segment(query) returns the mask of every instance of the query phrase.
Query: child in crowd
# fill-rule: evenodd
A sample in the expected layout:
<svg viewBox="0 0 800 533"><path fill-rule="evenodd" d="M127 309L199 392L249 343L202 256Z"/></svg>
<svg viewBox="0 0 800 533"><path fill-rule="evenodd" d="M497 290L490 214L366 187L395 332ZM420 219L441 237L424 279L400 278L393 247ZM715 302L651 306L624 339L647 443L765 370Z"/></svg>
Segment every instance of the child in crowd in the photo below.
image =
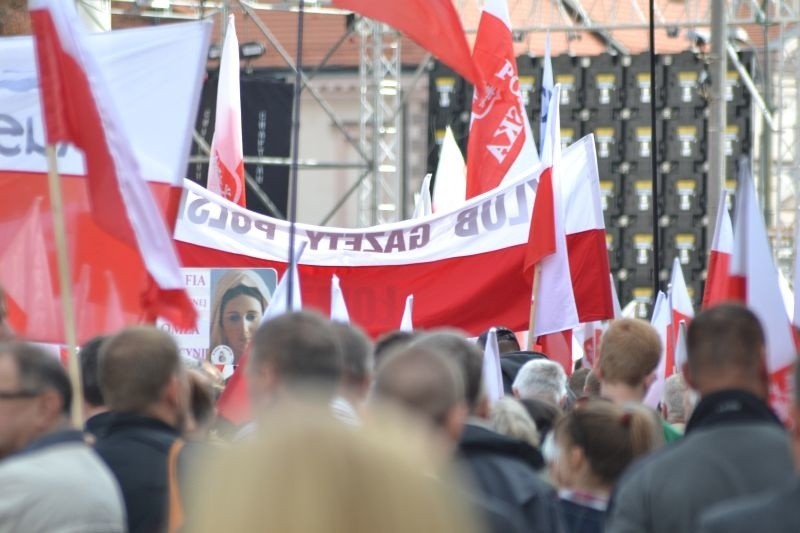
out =
<svg viewBox="0 0 800 533"><path fill-rule="evenodd" d="M602 532L608 500L614 485L627 467L635 458L648 453L664 443L663 435L653 413L641 405L631 404L622 407L605 400L588 400L580 404L558 421L555 427L549 459L552 479L558 485L561 506L565 524L569 533L593 533Z"/></svg>

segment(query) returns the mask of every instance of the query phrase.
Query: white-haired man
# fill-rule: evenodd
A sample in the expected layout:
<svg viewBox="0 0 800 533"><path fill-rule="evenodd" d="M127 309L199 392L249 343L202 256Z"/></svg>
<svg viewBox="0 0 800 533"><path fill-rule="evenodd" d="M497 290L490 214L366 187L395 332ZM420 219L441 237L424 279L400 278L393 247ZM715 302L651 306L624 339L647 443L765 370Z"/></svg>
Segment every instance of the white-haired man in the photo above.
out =
<svg viewBox="0 0 800 533"><path fill-rule="evenodd" d="M534 398L549 402L559 407L563 407L567 397L567 377L562 365L546 359L537 359L528 362L520 369L512 385L512 390L515 396L520 399L527 399Z"/></svg>

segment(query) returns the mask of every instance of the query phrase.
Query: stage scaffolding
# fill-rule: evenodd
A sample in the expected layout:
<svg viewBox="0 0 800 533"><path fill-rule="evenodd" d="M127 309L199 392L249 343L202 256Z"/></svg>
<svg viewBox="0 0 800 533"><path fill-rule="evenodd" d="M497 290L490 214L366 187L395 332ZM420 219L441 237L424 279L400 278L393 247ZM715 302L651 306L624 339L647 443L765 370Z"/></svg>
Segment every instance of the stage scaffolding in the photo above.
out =
<svg viewBox="0 0 800 533"><path fill-rule="evenodd" d="M758 54L755 79L744 79L753 98L756 128L753 166L764 203L764 212L776 244L776 254L784 268L791 259L800 175L800 91L800 60L798 48L800 21L800 0L733 0L727 2L728 54L729 67L736 67L736 49L751 48ZM357 140L315 89L313 77L325 64L304 66L304 87L330 116L332 122L359 156L350 166L359 175L355 185L344 193L324 223L357 191L359 224L367 225L398 220L408 213L413 192L404 164L408 156L402 134L405 97L425 72L426 59L406 86L401 86L402 51L398 34L383 24L358 18L344 33L352 32L360 38L359 78L361 110ZM547 31L566 34L570 40L589 34L606 44L608 53L628 53L620 32L645 32L648 25L647 1L641 0L508 0L513 16L515 37L519 40L528 35ZM290 70L296 67L269 30L269 17L261 17L263 11L297 11L297 1L254 2L182 0L110 0L111 13L147 17L191 19L222 16L232 9L243 9L283 57ZM697 47L710 42L711 0L655 0L655 30L670 37L694 35ZM467 32L476 31L476 0L453 0L464 17ZM329 0L310 0L305 2L308 13L341 15L347 13L331 7ZM342 168L342 164L310 159L301 162L302 168ZM248 158L248 162L286 165L288 160ZM334 56L345 35L326 54L326 61Z"/></svg>

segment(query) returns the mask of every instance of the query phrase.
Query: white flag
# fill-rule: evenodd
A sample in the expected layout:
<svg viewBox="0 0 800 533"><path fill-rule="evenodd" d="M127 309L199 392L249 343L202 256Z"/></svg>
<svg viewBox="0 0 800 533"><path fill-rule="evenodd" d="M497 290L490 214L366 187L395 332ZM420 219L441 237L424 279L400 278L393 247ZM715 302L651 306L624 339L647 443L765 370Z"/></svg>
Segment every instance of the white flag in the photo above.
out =
<svg viewBox="0 0 800 533"><path fill-rule="evenodd" d="M409 332L413 331L413 324L412 317L413 303L414 295L408 295L406 299L405 306L402 317L399 330Z"/></svg>
<svg viewBox="0 0 800 533"><path fill-rule="evenodd" d="M482 368L482 374L488 401L491 406L498 400L504 396L504 391L500 361L498 341L495 328L491 328L487 337L484 353Z"/></svg>
<svg viewBox="0 0 800 533"><path fill-rule="evenodd" d="M429 172L423 179L419 195L416 201L414 212L412 218L416 219L422 217L432 215L432 204L430 188L431 176Z"/></svg>
<svg viewBox="0 0 800 533"><path fill-rule="evenodd" d="M434 180L432 204L433 212L438 213L447 213L462 207L466 199L466 163L454 136L451 127L447 126L440 150L439 159Z"/></svg>
<svg viewBox="0 0 800 533"><path fill-rule="evenodd" d="M330 317L332 321L348 324L350 323L349 313L345 301L338 276L334 274L331 281L331 304Z"/></svg>
<svg viewBox="0 0 800 533"><path fill-rule="evenodd" d="M261 325L272 319L280 315L291 312L297 312L302 310L302 301L299 276L297 265L308 243L307 241L302 241L299 245L283 276L273 292L272 298L268 307L262 318ZM293 272L292 279L293 285L291 306L287 306L287 296L289 284L289 269L291 268Z"/></svg>

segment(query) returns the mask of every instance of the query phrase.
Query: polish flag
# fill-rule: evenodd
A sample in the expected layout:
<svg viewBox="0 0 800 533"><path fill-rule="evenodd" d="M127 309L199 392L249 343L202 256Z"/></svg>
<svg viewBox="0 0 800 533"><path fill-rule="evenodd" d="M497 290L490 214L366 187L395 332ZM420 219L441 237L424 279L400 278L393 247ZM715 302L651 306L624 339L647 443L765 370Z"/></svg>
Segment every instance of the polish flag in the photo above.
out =
<svg viewBox="0 0 800 533"><path fill-rule="evenodd" d="M729 213L727 209L727 190L723 190L720 197L713 241L709 252L706 283L701 308L705 309L728 298L728 287L730 279L730 262L733 251L734 243L733 229Z"/></svg>
<svg viewBox="0 0 800 533"><path fill-rule="evenodd" d="M506 0L487 0L484 5L478 28L473 55L474 62L486 81L484 85L476 85L472 105L472 112L467 154L467 198L471 198L496 187L505 179L514 180L531 174L540 162L520 91L516 61L514 52L509 14Z"/></svg>
<svg viewBox="0 0 800 533"><path fill-rule="evenodd" d="M669 301L669 297L659 290L651 319L651 324L657 332L661 340L661 355L658 366L655 371L655 377L645 397L644 404L653 409L657 409L658 405L661 400L665 378L666 358L666 349L668 337L668 331L671 321L671 313Z"/></svg>
<svg viewBox="0 0 800 533"><path fill-rule="evenodd" d="M432 209L434 213L442 213L454 211L463 206L466 199L466 163L454 136L451 127L447 126L441 148L433 186Z"/></svg>
<svg viewBox="0 0 800 533"><path fill-rule="evenodd" d="M403 33L473 84L480 85L481 77L471 58L465 32L452 0L411 0L383 2L372 0L332 0L332 4L337 7L350 10L375 20L388 24Z"/></svg>
<svg viewBox="0 0 800 533"><path fill-rule="evenodd" d="M239 46L235 30L234 16L230 14L221 55L216 106L215 127L211 145L207 185L208 189L241 206L246 208L246 189L244 173L240 91Z"/></svg>
<svg viewBox="0 0 800 533"><path fill-rule="evenodd" d="M84 42L86 38L73 7L64 2L55 0L30 0L29 7L33 29L47 143L70 142L84 152L92 216L100 227L135 250L147 269L152 285L143 297L142 307L147 319L153 320L160 315L182 329L195 326L197 313L186 291L172 240L153 196L142 176L138 162L117 111L102 70Z"/></svg>
<svg viewBox="0 0 800 533"><path fill-rule="evenodd" d="M743 159L740 163L739 179L736 196L736 221L734 229L734 243L730 266L731 282L728 295L730 299L737 299L743 294L743 300L759 319L764 330L766 340L767 368L771 375L770 399L773 406L785 420L788 394L788 370L796 359L796 352L790 323L788 319L779 286L777 270L773 260L766 230L747 161Z"/></svg>
<svg viewBox="0 0 800 533"><path fill-rule="evenodd" d="M682 320L678 324L678 334L676 338L675 357L675 366L678 370L680 372L684 364L688 363L687 333L687 323Z"/></svg>
<svg viewBox="0 0 800 533"><path fill-rule="evenodd" d="M675 354L678 331L678 325L682 322L689 324L694 316L694 311L690 296L683 275L679 259L675 258L673 264L670 283L669 300L671 312L671 320L668 330L668 334L666 350L665 377L672 375L679 368L676 364L675 359Z"/></svg>
<svg viewBox="0 0 800 533"><path fill-rule="evenodd" d="M800 224L796 222L795 251L795 259L793 276L794 288L794 292L792 322L795 328L800 328Z"/></svg>
<svg viewBox="0 0 800 533"><path fill-rule="evenodd" d="M537 305L535 332L545 352L551 359L558 360L569 374L572 367L571 332L579 323L613 318L614 311L596 159L583 167L588 171L580 173L562 172L561 165L560 113L559 97L561 88L557 84L550 102L551 128L545 137L544 163L549 166L541 175L534 206L525 267L526 276L533 276L532 267L540 262L542 270ZM558 338L547 339L540 336L558 333ZM587 160L595 156L588 149L584 154Z"/></svg>

